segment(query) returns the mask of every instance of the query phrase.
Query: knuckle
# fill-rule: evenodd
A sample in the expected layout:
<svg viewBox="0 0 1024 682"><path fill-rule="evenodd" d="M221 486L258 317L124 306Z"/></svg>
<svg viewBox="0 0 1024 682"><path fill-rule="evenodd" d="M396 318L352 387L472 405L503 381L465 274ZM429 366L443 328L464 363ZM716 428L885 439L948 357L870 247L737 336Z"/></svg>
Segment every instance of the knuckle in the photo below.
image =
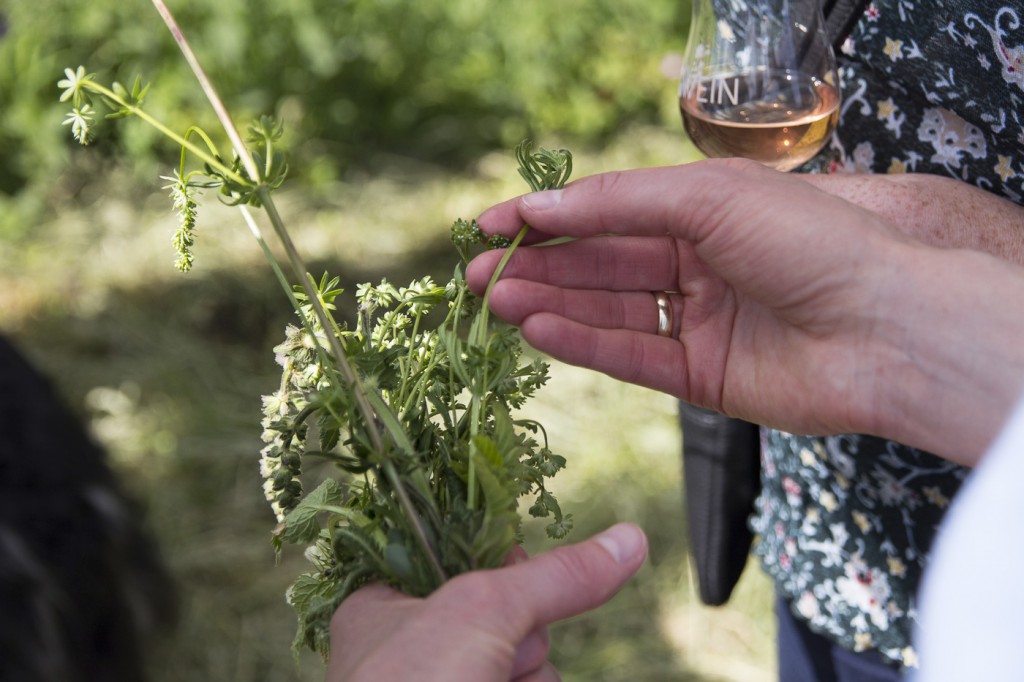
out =
<svg viewBox="0 0 1024 682"><path fill-rule="evenodd" d="M333 634L342 635L351 628L357 627L363 612L374 607L381 599L394 594L392 589L380 584L371 584L358 589L342 602L332 615L330 622L330 629Z"/></svg>
<svg viewBox="0 0 1024 682"><path fill-rule="evenodd" d="M462 604L470 605L474 607L486 609L500 606L504 598L503 593L488 571L474 571L453 577L436 594L437 599L450 602L455 605Z"/></svg>
<svg viewBox="0 0 1024 682"><path fill-rule="evenodd" d="M589 216L592 222L597 225L599 232L609 232L616 226L610 225L607 217L608 212L601 210L593 211L604 204L600 202L612 199L622 192L629 194L626 178L626 171L610 171L587 178L586 184L568 185L565 191L580 191L584 193L584 200L581 204L593 215Z"/></svg>
<svg viewBox="0 0 1024 682"><path fill-rule="evenodd" d="M623 183L624 175L624 171L610 171L590 177L593 185L592 191L599 195L614 194ZM574 185L571 185L566 188L571 191Z"/></svg>

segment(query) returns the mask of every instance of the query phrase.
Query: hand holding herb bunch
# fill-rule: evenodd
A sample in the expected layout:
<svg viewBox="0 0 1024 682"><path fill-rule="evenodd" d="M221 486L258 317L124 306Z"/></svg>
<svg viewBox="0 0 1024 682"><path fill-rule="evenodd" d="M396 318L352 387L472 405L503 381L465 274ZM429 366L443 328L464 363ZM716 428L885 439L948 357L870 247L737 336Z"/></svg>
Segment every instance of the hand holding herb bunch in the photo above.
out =
<svg viewBox="0 0 1024 682"><path fill-rule="evenodd" d="M194 126L178 136L142 108L149 86L102 85L82 67L65 70L61 99L74 107L65 122L82 145L93 138L98 103L110 109L109 118L139 118L182 146L179 166L166 180L181 224L173 239L179 270L192 269L199 192L216 189L224 202L238 207L299 318L275 351L284 373L277 391L264 397L263 448L260 465L265 493L279 522L272 539L279 552L285 543L305 545L314 570L299 577L287 594L300 620L294 650L307 646L327 655L330 617L344 597L367 582L381 582L416 596L428 595L452 576L476 569L498 567L521 537L517 498L531 496L530 515L552 519L546 529L552 538L563 538L573 524L544 485L566 462L551 451L542 425L514 413L547 381L547 366L540 360L525 362L515 330L496 326L465 283L464 269L475 246L508 246L505 261L526 232L525 225L514 240L488 240L474 221L456 220L450 235L462 260L445 286L425 278L400 288L386 281L358 286L356 324L349 329L330 314L342 300L337 278L312 278L296 250L272 197L287 175L287 162L278 146L283 128L269 116L253 124L246 144L162 0L153 0L207 95L232 145L224 154L205 131ZM520 172L534 190L562 187L572 170L568 151L537 150L525 143L517 149ZM309 457L334 463L338 472L306 492L300 477ZM252 208L262 209L287 257L283 267L264 239Z"/></svg>
<svg viewBox="0 0 1024 682"><path fill-rule="evenodd" d="M376 682L380 680L472 680L476 682L506 682L510 680L557 680L559 676L548 661L547 625L601 606L640 568L647 554L647 541L641 529L623 522L580 544L560 547L532 558L518 557L514 564L495 570L483 571L456 577L426 599L411 598L379 585L370 585L357 592L338 609L332 628L335 641L327 676L328 682Z"/></svg>

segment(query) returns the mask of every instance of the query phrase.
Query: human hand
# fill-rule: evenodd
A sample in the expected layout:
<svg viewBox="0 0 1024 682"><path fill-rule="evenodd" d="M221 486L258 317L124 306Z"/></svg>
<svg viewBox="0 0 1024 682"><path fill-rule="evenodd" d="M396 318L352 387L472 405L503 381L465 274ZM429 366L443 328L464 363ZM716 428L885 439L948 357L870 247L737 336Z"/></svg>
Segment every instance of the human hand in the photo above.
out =
<svg viewBox="0 0 1024 682"><path fill-rule="evenodd" d="M342 603L332 620L332 640L327 682L380 682L386 680L501 682L512 680L536 682L559 679L556 671L547 661L548 645L546 625L582 613L605 603L641 566L647 554L647 541L641 529L630 524L619 524L583 543L560 547L531 559L519 554L517 561L503 568L469 573L455 577L426 599L412 598L380 585L365 586Z"/></svg>
<svg viewBox="0 0 1024 682"><path fill-rule="evenodd" d="M906 234L934 246L983 251L1018 264L1024 264L1024 208L1004 198L964 182L941 176L915 173L905 174L837 174L801 174L795 176L822 190L875 212Z"/></svg>
<svg viewBox="0 0 1024 682"><path fill-rule="evenodd" d="M807 182L740 160L713 160L678 167L603 174L572 183L562 191L538 193L500 204L479 217L486 232L512 234L525 222L534 228L533 241L565 236L583 239L515 252L490 298L492 310L521 329L528 343L560 360L598 370L734 416L800 433L860 432L888 436L970 464L982 452L1021 390L1024 359L1000 337L1020 338L1020 315L1006 316L1005 303L985 294L993 290L1013 292L1024 306L1020 271L981 254L931 248L900 233L877 214L820 191ZM467 274L471 287L482 293L500 255L489 251L473 261ZM672 291L673 328L667 338L658 335L654 291ZM987 330L988 359L980 362L976 330ZM968 424L950 434L950 424Z"/></svg>

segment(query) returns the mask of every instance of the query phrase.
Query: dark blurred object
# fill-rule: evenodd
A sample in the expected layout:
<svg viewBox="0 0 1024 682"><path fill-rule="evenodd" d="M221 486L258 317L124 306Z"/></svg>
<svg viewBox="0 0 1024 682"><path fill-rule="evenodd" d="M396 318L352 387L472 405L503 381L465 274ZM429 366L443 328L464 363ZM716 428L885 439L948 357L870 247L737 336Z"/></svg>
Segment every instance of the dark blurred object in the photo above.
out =
<svg viewBox="0 0 1024 682"><path fill-rule="evenodd" d="M869 4L871 0L823 0L823 7L826 23L826 30L831 39L834 50L838 53L854 26L861 17Z"/></svg>
<svg viewBox="0 0 1024 682"><path fill-rule="evenodd" d="M680 403L680 423L682 428L685 495L691 551L696 564L700 598L707 605L721 605L727 601L745 566L753 538L748 522L755 499L760 489L760 442L758 426L685 403Z"/></svg>
<svg viewBox="0 0 1024 682"><path fill-rule="evenodd" d="M104 460L104 453L89 437L81 424L59 399L50 384L8 342L0 336L0 682L135 682L144 679L144 655L153 634L172 625L177 612L174 587L141 525L139 509L127 499Z"/></svg>

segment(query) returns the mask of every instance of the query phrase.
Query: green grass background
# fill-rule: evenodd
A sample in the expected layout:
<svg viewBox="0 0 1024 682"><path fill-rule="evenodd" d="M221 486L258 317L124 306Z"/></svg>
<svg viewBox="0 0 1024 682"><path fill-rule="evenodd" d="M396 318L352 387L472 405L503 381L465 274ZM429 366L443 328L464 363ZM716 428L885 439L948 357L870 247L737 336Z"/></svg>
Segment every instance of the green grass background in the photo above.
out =
<svg viewBox="0 0 1024 682"><path fill-rule="evenodd" d="M46 371L110 453L112 463L135 496L181 589L183 618L176 632L151 653L155 682L322 680L322 664L310 654L296 670L288 651L295 625L283 590L306 563L294 548L276 566L269 539L274 520L261 494L258 473L260 395L274 390L278 377L272 351L291 312L238 213L209 199L200 211L196 271L186 276L175 271L169 242L175 223L156 178L178 159L132 121L85 151L68 144L54 85L62 69L92 57L117 73L148 64L159 112L202 111L159 25L150 20L148 3L74 3L49 0L51 25L27 22L29 2L12 0L0 45L0 283L0 326ZM228 82L228 104L244 111L266 109L292 117L288 140L296 150L296 175L280 194L280 207L313 271L339 273L348 291L358 282L387 277L398 284L429 273L446 281L455 262L446 227L522 190L508 141L528 132L543 146L571 146L578 176L610 169L678 163L698 158L676 120L673 81L660 71L673 50L681 50L688 4L632 2L563 3L528 3L514 33L497 25L466 37L484 55L474 58L439 49L431 59L448 79L416 96L437 99L426 119L394 120L372 140L328 134L346 115L326 112L340 98L371 114L373 105L394 113L397 94L374 82L396 75L334 72L306 90L268 93L255 85L275 79L271 65L253 61L231 69L213 55L213 77ZM600 610L553 628L553 658L566 680L765 680L773 678L771 590L755 565L750 567L729 605L715 610L699 605L687 553L676 406L672 398L556 363L549 384L525 411L548 428L553 448L569 460L552 487L577 521L577 540L623 519L641 524L651 539L651 560L618 596ZM207 53L212 35L244 56L244 45L274 38L284 56L313 74L330 72L330 54L318 54L313 20L333 11L341 16L320 26L342 26L345 10L362 22L354 35L387 57L388 23L413 12L423 29L403 28L407 44L433 44L421 32L467 31L485 15L485 4L469 1L405 3L297 3L277 25L260 25L270 3L249 3L255 18L238 19L246 3L181 3ZM551 546L535 526L528 526L528 550L536 553ZM478 131L459 122L484 120L494 129ZM473 85L485 93L458 104ZM347 76L363 85L341 94ZM603 53L593 47L597 28Z"/></svg>
<svg viewBox="0 0 1024 682"><path fill-rule="evenodd" d="M172 640L154 654L154 680L316 680L323 672L312 656L297 673L288 654L294 620L282 592L305 563L293 548L276 567L269 541L273 519L262 497L258 475L260 394L272 391L278 378L271 350L290 312L237 213L211 202L202 213L196 272L184 277L171 268L168 239L174 227L161 195L137 204L106 196L38 227L51 237L21 251L0 282L0 323L53 378L107 448L117 469L147 509L147 518L183 591L184 619ZM554 657L566 680L747 680L772 679L770 589L753 565L727 608L699 606L687 557L675 404L670 397L555 363L551 381L527 411L547 426L554 447L570 462L553 484L565 509L575 513L578 539L623 519L641 524L651 539L651 558L638 577L604 608L553 629ZM472 215L491 203L522 191L509 154L495 153L483 158L473 173L454 175L423 168L396 168L359 184L340 187L331 202L310 202L299 190L283 192L283 212L291 217L299 247L350 283L388 276L398 282L432 272L443 278L455 260L445 235L451 216ZM625 132L614 146L577 155L580 172L667 162L666 150L692 154L676 129L643 128ZM529 550L542 551L550 544L531 527Z"/></svg>

